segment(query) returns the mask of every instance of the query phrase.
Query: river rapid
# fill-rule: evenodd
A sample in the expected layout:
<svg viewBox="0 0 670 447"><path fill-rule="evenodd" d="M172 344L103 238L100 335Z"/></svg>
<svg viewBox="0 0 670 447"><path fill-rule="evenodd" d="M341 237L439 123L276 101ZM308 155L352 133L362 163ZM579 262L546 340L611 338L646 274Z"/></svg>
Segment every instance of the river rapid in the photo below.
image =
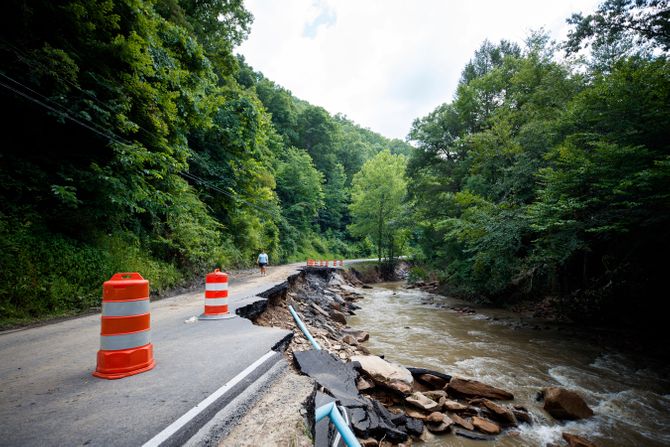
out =
<svg viewBox="0 0 670 447"><path fill-rule="evenodd" d="M511 325L513 314L500 310L480 309L474 314L463 314L447 308L466 304L461 301L431 294L415 289L405 289L401 283L386 283L361 291L365 298L357 303L362 308L348 320L350 326L368 331L371 339L365 345L371 352L403 365L432 369L456 376L475 379L511 392L515 395L514 404L524 405L533 415L534 423L507 430L493 442L473 441L451 435L442 436L421 445L478 446L544 446L552 441L562 446L561 432L568 432L581 435L601 446L670 446L670 368L666 363L646 357L639 353L626 353L610 346L600 338L568 329L544 325L539 330ZM558 423L541 409L541 403L535 401L537 392L545 386L560 386L580 393L596 415L586 420Z"/></svg>

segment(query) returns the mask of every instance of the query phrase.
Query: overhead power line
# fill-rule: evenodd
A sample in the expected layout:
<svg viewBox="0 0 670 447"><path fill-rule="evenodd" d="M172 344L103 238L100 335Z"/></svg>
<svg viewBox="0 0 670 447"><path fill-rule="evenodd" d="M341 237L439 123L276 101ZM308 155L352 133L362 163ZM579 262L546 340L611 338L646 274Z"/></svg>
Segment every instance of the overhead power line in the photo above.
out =
<svg viewBox="0 0 670 447"><path fill-rule="evenodd" d="M89 119L87 123L78 118L72 110L58 103L39 92L27 86L2 72L0 72L0 76L29 92L42 98L46 101L55 105L52 106L30 94L11 86L4 82L0 81L1 86L65 119L69 120L91 131L104 138L112 141L118 144L132 146L131 142L106 129ZM178 173L182 176L198 183L210 189L227 196L241 203L251 207L264 214L274 219L282 219L295 224L300 224L304 223L281 214L277 216L265 209L236 195L218 187L211 182L185 171Z"/></svg>

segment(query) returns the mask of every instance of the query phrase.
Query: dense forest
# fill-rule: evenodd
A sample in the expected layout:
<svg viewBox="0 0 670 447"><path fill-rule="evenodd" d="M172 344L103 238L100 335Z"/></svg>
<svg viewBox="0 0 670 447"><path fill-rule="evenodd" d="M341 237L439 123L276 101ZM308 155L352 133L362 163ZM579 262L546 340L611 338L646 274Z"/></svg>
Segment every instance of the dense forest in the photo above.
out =
<svg viewBox="0 0 670 447"><path fill-rule="evenodd" d="M373 245L364 238L353 239L348 235L350 191L353 179L365 161L384 150L407 155L412 148L404 141L390 140L297 98L253 69L232 51L248 34L252 18L240 0L114 0L30 1L12 0L3 5L0 51L2 58L0 93L7 114L2 124L3 146L0 158L0 314L5 322L87 309L99 302L99 286L116 271L139 271L151 281L152 290L159 293L188 282L217 265L227 268L250 266L261 249L267 250L273 263L316 257L350 257L370 254Z"/></svg>
<svg viewBox="0 0 670 447"><path fill-rule="evenodd" d="M0 158L0 314L3 325L84 310L98 303L100 284L116 271L139 271L150 280L154 294L185 285L215 266L226 268L250 266L263 248L275 263L315 257L415 256L414 277L436 274L449 293L502 303L553 298L571 315L589 319L644 315L665 296L663 278L670 241L670 14L667 0L606 0L590 15L573 14L567 42L553 42L543 30L531 33L524 44L485 41L463 70L454 98L414 122L407 141L391 140L296 97L248 65L233 49L248 36L253 18L240 0L9 0L2 6L0 92L5 110Z"/></svg>
<svg viewBox="0 0 670 447"><path fill-rule="evenodd" d="M553 43L542 31L531 34L522 48L513 42L484 43L464 69L454 99L414 122L410 136L419 149L413 151L408 164L409 196L416 227L415 238L428 265L437 269L452 293L481 297L500 303L522 298L537 299L554 298L571 316L590 321L639 319L648 323L656 318L651 309L664 304L667 288L665 277L670 240L670 61L670 8L667 1L607 0L590 16L575 15L567 21L572 25L567 42Z"/></svg>

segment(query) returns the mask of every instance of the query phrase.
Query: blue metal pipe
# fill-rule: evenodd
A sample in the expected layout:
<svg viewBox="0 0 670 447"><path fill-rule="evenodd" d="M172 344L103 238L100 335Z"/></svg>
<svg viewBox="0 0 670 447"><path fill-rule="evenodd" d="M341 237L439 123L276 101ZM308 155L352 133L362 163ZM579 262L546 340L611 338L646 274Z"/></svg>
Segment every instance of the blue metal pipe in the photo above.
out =
<svg viewBox="0 0 670 447"><path fill-rule="evenodd" d="M318 344L314 339L307 328L301 320L291 305L289 305L288 308L297 324L300 329L316 350L322 350Z"/></svg>
<svg viewBox="0 0 670 447"><path fill-rule="evenodd" d="M349 447L361 447L357 439L339 412L334 402L331 402L320 407L315 410L315 423L323 419L324 417L329 416L331 421L342 437L345 443Z"/></svg>

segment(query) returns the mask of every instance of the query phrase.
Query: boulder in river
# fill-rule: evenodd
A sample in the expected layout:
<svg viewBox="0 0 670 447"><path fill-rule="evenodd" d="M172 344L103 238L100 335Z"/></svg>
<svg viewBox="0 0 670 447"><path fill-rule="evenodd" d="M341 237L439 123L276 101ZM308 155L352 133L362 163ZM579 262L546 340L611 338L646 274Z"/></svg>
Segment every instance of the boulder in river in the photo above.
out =
<svg viewBox="0 0 670 447"><path fill-rule="evenodd" d="M440 407L438 403L427 397L419 392L415 392L410 396L406 398L407 402L421 409L428 411L435 411Z"/></svg>
<svg viewBox="0 0 670 447"><path fill-rule="evenodd" d="M473 380L453 378L445 388L449 395L453 395L459 397L480 397L498 400L511 400L514 398L513 394L501 389Z"/></svg>
<svg viewBox="0 0 670 447"><path fill-rule="evenodd" d="M345 328L340 331L344 334L352 335L359 343L367 341L369 338L369 333L365 331L361 330L357 330L349 328Z"/></svg>
<svg viewBox="0 0 670 447"><path fill-rule="evenodd" d="M517 420L512 410L501 405L495 403L485 398L482 402L483 406L486 407L494 418L502 422L515 425L517 424Z"/></svg>
<svg viewBox="0 0 670 447"><path fill-rule="evenodd" d="M472 422L473 426L482 432L487 434L491 434L491 435L500 433L501 429L499 425L492 421L476 416L472 418Z"/></svg>
<svg viewBox="0 0 670 447"><path fill-rule="evenodd" d="M587 418L593 416L593 412L579 394L573 391L558 387L550 387L544 389L544 410L557 419L562 420L567 419L571 420Z"/></svg>
<svg viewBox="0 0 670 447"><path fill-rule="evenodd" d="M411 374L407 369L400 365L390 363L377 356L370 355L368 356L352 356L350 360L359 363L362 370L377 383L382 384L391 383L395 381L403 382L409 385L413 384L413 378Z"/></svg>
<svg viewBox="0 0 670 447"><path fill-rule="evenodd" d="M414 368L410 367L406 369L408 369L412 374L417 381L427 386L432 389L443 389L446 385L451 379L450 375L435 371L423 368Z"/></svg>
<svg viewBox="0 0 670 447"><path fill-rule="evenodd" d="M525 423L532 424L532 417L529 412L525 407L517 405L512 408L512 412L513 412L517 420L522 422Z"/></svg>
<svg viewBox="0 0 670 447"><path fill-rule="evenodd" d="M570 447L598 447L594 443L588 440L577 435L572 434L568 433L562 433L563 439L567 442Z"/></svg>

